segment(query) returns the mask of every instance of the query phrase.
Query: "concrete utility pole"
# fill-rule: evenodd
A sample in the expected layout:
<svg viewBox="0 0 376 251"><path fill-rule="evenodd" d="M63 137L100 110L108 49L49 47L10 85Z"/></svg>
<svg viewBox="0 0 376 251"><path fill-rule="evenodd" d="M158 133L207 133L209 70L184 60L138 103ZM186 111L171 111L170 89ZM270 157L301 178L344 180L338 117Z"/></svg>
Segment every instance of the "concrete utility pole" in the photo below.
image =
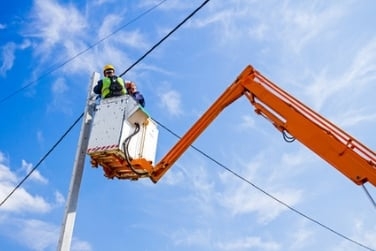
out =
<svg viewBox="0 0 376 251"><path fill-rule="evenodd" d="M68 251L70 250L74 226L75 221L77 204L80 186L82 178L85 159L86 153L88 146L89 139L93 115L95 103L95 100L92 100L93 95L92 91L94 86L98 81L100 76L99 73L94 72L91 79L91 83L89 88L87 97L87 101L83 118L83 122L81 127L80 136L78 144L77 149L73 171L66 205L64 218L63 220L57 251Z"/></svg>

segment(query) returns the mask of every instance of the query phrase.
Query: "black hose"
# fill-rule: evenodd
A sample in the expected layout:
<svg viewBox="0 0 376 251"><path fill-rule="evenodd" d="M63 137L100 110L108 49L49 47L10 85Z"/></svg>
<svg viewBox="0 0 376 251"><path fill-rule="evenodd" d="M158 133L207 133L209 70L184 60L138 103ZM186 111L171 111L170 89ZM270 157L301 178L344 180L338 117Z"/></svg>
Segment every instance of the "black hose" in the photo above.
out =
<svg viewBox="0 0 376 251"><path fill-rule="evenodd" d="M286 142L291 143L295 141L296 139L292 136L288 135L285 130L283 131L282 132L283 137Z"/></svg>
<svg viewBox="0 0 376 251"><path fill-rule="evenodd" d="M131 138L137 134L140 130L140 125L137 123L135 123L135 129L133 133L131 134L124 140L123 145L123 150L125 157L126 160L128 165L133 172L139 175L143 175L147 174L147 171L141 172L134 168L134 167L131 163L129 152L129 145Z"/></svg>

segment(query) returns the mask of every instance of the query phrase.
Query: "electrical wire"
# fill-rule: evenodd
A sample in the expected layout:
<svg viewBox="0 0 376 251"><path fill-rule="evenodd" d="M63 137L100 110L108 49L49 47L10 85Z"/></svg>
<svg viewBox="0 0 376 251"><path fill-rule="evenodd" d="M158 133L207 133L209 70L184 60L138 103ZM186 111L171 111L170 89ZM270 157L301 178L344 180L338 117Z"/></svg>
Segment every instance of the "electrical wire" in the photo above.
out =
<svg viewBox="0 0 376 251"><path fill-rule="evenodd" d="M44 72L41 76L30 82L24 86L16 90L11 93L0 99L0 104L4 103L4 102L23 91L32 86L50 74L61 68L65 65L71 62L96 46L114 35L129 25L133 23L150 12L158 7L162 4L168 0L163 0L158 3L140 14L115 30L94 43L85 49L65 61L54 66L50 67L50 69Z"/></svg>
<svg viewBox="0 0 376 251"><path fill-rule="evenodd" d="M190 147L216 164L227 171L232 174L236 177L245 182L270 198L297 214L310 221L331 232L336 235L365 249L372 251L376 251L376 250L369 247L331 228L309 216L303 213L297 209L284 202L263 189L258 186L252 182L248 179L242 176L223 164L212 157L208 154L196 147L192 144ZM159 122L157 120L153 119L157 124L176 137L180 139L181 137L165 126Z"/></svg>

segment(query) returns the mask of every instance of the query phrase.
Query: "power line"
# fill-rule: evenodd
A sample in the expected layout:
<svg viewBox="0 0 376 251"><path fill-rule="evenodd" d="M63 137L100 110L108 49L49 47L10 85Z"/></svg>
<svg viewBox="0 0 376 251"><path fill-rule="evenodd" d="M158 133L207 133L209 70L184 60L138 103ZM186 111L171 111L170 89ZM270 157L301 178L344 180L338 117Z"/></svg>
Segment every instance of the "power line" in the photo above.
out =
<svg viewBox="0 0 376 251"><path fill-rule="evenodd" d="M44 78L48 75L56 71L65 65L71 62L96 46L114 35L129 25L133 23L150 12L158 7L162 4L168 0L163 0L158 3L140 14L126 23L107 35L101 39L97 41L85 49L78 53L74 56L52 67L41 75L41 76L30 82L24 86L16 90L4 97L0 99L0 104L1 104L9 99L25 90Z"/></svg>

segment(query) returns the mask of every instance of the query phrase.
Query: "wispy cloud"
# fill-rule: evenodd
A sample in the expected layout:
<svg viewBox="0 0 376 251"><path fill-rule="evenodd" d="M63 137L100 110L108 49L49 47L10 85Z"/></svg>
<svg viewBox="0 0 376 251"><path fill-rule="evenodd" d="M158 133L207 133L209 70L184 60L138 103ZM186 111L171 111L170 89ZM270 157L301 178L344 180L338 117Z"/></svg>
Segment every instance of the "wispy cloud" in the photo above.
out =
<svg viewBox="0 0 376 251"><path fill-rule="evenodd" d="M51 87L52 99L50 104L48 108L48 111L61 111L65 114L71 115L72 113L72 105L71 100L67 98L69 91L73 91L71 90L78 87L73 86L69 86L64 78L58 78L52 85Z"/></svg>
<svg viewBox="0 0 376 251"><path fill-rule="evenodd" d="M47 184L48 182L48 180L44 177L42 176L38 170L34 170L30 177L31 177L32 180L40 182L43 184ZM30 163L28 163L24 160L22 160L22 168L25 169L25 173L28 174L33 169L33 165Z"/></svg>
<svg viewBox="0 0 376 251"><path fill-rule="evenodd" d="M73 6L68 4L64 6L52 1L46 1L36 0L34 4L32 12L33 16L33 20L30 24L29 28L25 31L25 35L31 38L38 39L35 51L38 55L46 57L45 52L50 52L54 49L58 49L62 47L66 49L69 48L69 43L78 39L87 25L86 20L84 15L78 11L78 9Z"/></svg>
<svg viewBox="0 0 376 251"><path fill-rule="evenodd" d="M176 116L182 114L181 101L180 95L177 91L171 90L166 90L168 91L164 91L159 94L161 101L160 105L168 111L171 115Z"/></svg>
<svg viewBox="0 0 376 251"><path fill-rule="evenodd" d="M6 72L12 68L15 59L15 55L14 54L16 50L16 44L12 42L9 42L1 48L1 59L2 63L0 66L0 74L1 76L5 76Z"/></svg>
<svg viewBox="0 0 376 251"><path fill-rule="evenodd" d="M299 53L308 44L318 38L323 39L323 37L329 36L329 32L335 32L336 25L340 19L344 14L345 3L342 7L336 6L330 6L323 7L319 2L312 2L309 4L295 4L291 3L283 4L282 10L278 11L280 18L272 20L280 20L280 24L276 27L281 27L280 39L284 37L292 51Z"/></svg>
<svg viewBox="0 0 376 251"><path fill-rule="evenodd" d="M370 85L375 78L376 80L376 67L375 62L376 58L375 54L376 50L375 42L376 38L371 41L367 41L367 43L363 44L352 60L350 60L346 66L345 73L346 74L336 75L327 69L323 69L315 75L314 80L306 89L307 96L311 96L314 101L314 108L319 111L333 96L339 93L343 93L344 95L348 95L347 101L351 100L355 97L359 98L360 95L364 93L365 87Z"/></svg>
<svg viewBox="0 0 376 251"><path fill-rule="evenodd" d="M220 241L215 245L217 246L219 250L247 250L254 249L263 250L267 251L280 250L281 246L279 243L271 241L263 241L260 237L254 236L253 237L249 236L251 237L246 237L242 239L233 240L235 239L228 240Z"/></svg>
<svg viewBox="0 0 376 251"><path fill-rule="evenodd" d="M42 196L37 195L33 195L24 188L20 187L14 192L13 196L8 199L0 209L9 212L32 212L45 213L51 211L52 205L45 200ZM0 198L6 198L10 192L14 189L17 183L20 179L16 175L6 164L6 159L2 158L0 165L0 176L2 181L0 184L1 187L0 192ZM35 179L44 183L46 182L46 179L44 178L37 172L33 177ZM22 168L28 170L32 167L23 160Z"/></svg>

